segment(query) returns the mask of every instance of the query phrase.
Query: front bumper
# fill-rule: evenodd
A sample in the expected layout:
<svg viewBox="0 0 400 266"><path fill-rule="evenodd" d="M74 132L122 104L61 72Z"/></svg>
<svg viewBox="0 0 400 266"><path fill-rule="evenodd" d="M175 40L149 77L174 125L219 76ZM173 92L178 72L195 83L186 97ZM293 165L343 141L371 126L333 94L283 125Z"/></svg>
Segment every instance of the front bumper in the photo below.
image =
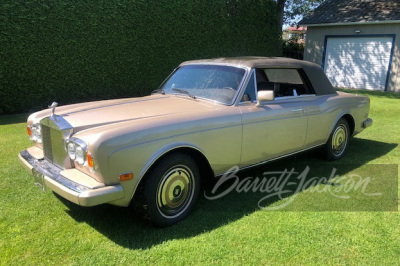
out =
<svg viewBox="0 0 400 266"><path fill-rule="evenodd" d="M106 186L105 184L98 182L89 176L75 169L67 169L63 170L55 166L44 159L42 150L36 147L32 147L19 153L19 157L21 164L33 175L38 174L43 175L43 185L68 200L82 206L93 206L114 201L124 197L124 192L121 185Z"/></svg>

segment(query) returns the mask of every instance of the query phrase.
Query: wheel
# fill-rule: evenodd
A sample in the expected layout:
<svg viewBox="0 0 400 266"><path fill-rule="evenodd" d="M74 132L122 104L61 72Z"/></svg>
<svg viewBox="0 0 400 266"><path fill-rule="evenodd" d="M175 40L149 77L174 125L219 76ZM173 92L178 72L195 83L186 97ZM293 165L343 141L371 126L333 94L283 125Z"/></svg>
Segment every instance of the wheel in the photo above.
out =
<svg viewBox="0 0 400 266"><path fill-rule="evenodd" d="M323 151L326 158L326 159L331 160L337 160L342 158L346 152L350 136L349 137L350 134L349 125L346 119L342 118L337 122L329 138L327 143L325 145Z"/></svg>
<svg viewBox="0 0 400 266"><path fill-rule="evenodd" d="M153 225L160 227L170 226L181 221L187 217L192 210L198 198L200 187L200 175L198 167L194 160L189 156L185 154L173 154L164 158L154 166L146 177L142 193L143 205L146 219L150 220Z"/></svg>

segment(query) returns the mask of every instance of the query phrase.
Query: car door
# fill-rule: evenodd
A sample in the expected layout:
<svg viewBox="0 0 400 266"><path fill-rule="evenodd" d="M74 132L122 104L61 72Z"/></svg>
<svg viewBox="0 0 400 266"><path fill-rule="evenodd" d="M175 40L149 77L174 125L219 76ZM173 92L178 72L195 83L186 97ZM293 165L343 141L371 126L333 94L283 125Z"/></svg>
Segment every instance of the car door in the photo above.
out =
<svg viewBox="0 0 400 266"><path fill-rule="evenodd" d="M280 73L272 73L271 69L255 69L252 74L246 87L242 101L238 104L242 114L243 133L242 141L241 167L247 166L295 152L303 149L306 137L307 127L307 117L305 114L305 105L303 101L304 97L294 92L295 95L279 90L284 87L289 88L288 84L300 83L301 79L294 82L295 77L290 80L290 75L297 75L297 70L289 69L279 69L275 71ZM274 90L277 97L272 101L257 105L255 97L257 97L252 88L256 90Z"/></svg>

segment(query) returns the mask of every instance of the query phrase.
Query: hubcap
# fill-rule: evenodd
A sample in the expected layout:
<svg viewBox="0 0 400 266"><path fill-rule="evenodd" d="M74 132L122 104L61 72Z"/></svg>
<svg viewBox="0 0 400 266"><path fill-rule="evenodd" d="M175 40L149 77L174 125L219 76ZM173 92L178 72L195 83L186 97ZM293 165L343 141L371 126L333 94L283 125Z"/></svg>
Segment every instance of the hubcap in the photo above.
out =
<svg viewBox="0 0 400 266"><path fill-rule="evenodd" d="M172 168L163 176L159 184L157 192L157 205L160 211L165 217L172 218L177 216L184 212L190 203L193 196L194 186L194 180L193 173L186 166L180 165Z"/></svg>
<svg viewBox="0 0 400 266"><path fill-rule="evenodd" d="M344 151L347 145L347 128L343 125L339 125L333 134L332 139L331 146L334 154L338 156L342 154Z"/></svg>

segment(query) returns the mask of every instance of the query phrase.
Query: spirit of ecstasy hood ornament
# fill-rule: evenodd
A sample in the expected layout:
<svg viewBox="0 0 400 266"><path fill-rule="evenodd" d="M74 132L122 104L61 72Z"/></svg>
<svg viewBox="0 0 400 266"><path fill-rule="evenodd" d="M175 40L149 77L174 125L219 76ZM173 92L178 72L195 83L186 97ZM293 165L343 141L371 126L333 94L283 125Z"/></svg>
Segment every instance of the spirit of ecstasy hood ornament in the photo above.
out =
<svg viewBox="0 0 400 266"><path fill-rule="evenodd" d="M53 102L50 106L47 107L52 108L52 112L51 117L54 117L55 113L55 109L58 105L58 103L57 102Z"/></svg>

